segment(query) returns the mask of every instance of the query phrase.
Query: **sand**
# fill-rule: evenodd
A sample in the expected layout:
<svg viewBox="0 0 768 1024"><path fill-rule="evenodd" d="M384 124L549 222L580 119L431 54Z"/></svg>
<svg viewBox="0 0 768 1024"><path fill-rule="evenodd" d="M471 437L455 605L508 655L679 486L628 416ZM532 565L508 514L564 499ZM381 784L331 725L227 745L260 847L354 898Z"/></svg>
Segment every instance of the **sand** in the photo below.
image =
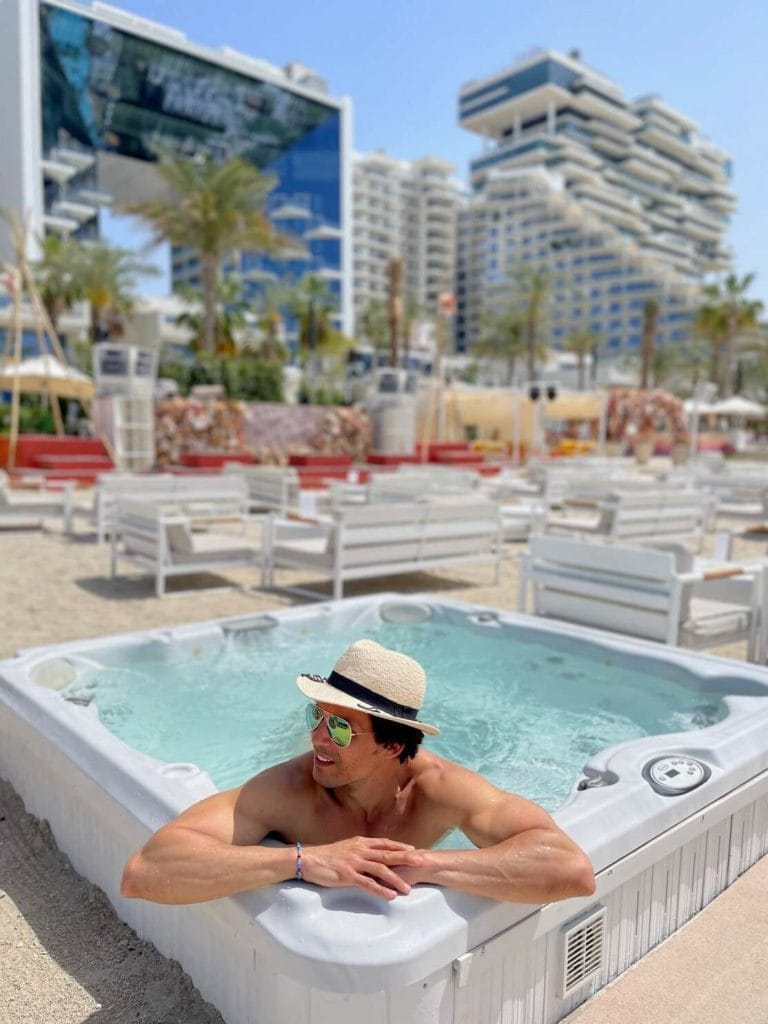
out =
<svg viewBox="0 0 768 1024"><path fill-rule="evenodd" d="M13 789L0 779L0 1024L223 1024L219 1013L204 1001L177 963L166 960L116 918L102 893L78 876L55 846L46 824L27 815ZM189 577L171 581L167 598L154 598L152 579L138 576L109 580L109 550L84 533L68 539L53 522L43 531L0 531L0 605L3 627L0 637L0 658L9 657L20 648L279 608L301 599L247 588L259 583L254 570L235 570L225 578ZM513 556L504 563L500 586L490 585L492 570L487 564L360 582L345 588L345 595L390 591L430 593L515 610L517 601L517 555L523 546L512 546ZM716 652L743 658L743 643ZM282 573L280 582L309 582L303 575ZM220 589L234 582L239 589Z"/></svg>

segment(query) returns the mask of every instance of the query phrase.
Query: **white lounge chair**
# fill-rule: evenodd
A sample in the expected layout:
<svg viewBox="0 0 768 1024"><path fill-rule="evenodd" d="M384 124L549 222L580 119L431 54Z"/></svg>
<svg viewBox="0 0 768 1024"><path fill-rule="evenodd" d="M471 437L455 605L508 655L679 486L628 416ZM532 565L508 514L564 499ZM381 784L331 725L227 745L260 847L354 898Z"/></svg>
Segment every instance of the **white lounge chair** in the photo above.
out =
<svg viewBox="0 0 768 1024"><path fill-rule="evenodd" d="M193 533L190 518L149 503L120 499L117 505L113 530L111 534L111 578L116 577L119 563L126 562L154 576L157 597L163 597L167 577L204 572L220 572L227 569L255 566L264 571L262 550L241 537L216 532Z"/></svg>
<svg viewBox="0 0 768 1024"><path fill-rule="evenodd" d="M299 507L300 480L297 470L293 467L288 467L265 465L245 465L241 463L225 463L224 474L230 478L240 478L246 482L252 511L275 511L283 515Z"/></svg>
<svg viewBox="0 0 768 1024"><path fill-rule="evenodd" d="M294 568L323 573L332 579L334 599L342 598L344 581L404 572L427 571L438 566L487 561L494 562L494 581L498 583L501 554L501 517L499 508L493 503L476 499L434 498L426 501L348 506L334 509L326 521L314 525L290 523L271 517L267 535L264 586L273 586L275 569Z"/></svg>
<svg viewBox="0 0 768 1024"><path fill-rule="evenodd" d="M113 473L100 475L94 488L92 509L82 511L96 530L98 542L102 542L111 535L118 502L123 499L132 499L152 503L177 503L184 506L184 513L245 516L249 510L248 490L244 479L216 474L196 474L190 475Z"/></svg>
<svg viewBox="0 0 768 1024"><path fill-rule="evenodd" d="M765 575L763 567L724 566L678 572L675 552L648 548L596 544L568 538L542 536L531 538L530 551L522 558L518 607L525 612L530 590L532 613L670 644L700 649L746 639L749 659L756 660L760 612Z"/></svg>
<svg viewBox="0 0 768 1024"><path fill-rule="evenodd" d="M563 533L592 538L612 543L621 542L633 544L651 543L660 539L668 540L681 539L700 546L708 514L709 497L692 491L678 491L670 489L649 491L619 490L595 501L587 501L583 504L591 507L588 515L584 507L569 506L567 515L550 516L545 523L545 533Z"/></svg>
<svg viewBox="0 0 768 1024"><path fill-rule="evenodd" d="M33 528L41 526L46 519L61 517L64 531L69 532L74 502L74 483L68 481L63 483L59 492L50 492L35 490L12 489L7 482L0 481L0 528L5 527L21 528L28 527Z"/></svg>

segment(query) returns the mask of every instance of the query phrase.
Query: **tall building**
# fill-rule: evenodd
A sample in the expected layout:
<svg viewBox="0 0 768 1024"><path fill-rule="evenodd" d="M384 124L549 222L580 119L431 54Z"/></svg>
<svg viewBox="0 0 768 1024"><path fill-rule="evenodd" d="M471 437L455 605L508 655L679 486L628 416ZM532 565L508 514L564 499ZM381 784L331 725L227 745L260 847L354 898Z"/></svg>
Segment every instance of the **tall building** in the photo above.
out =
<svg viewBox="0 0 768 1024"><path fill-rule="evenodd" d="M422 317L431 317L435 314L439 292L453 291L456 271L456 220L462 189L453 177L455 166L441 159L425 157L412 162L397 160L380 150L364 155L355 154L353 165L354 298L356 329L359 333L360 317L373 301L385 302L388 294L388 264L394 258L403 262L403 296L414 303Z"/></svg>
<svg viewBox="0 0 768 1024"><path fill-rule="evenodd" d="M223 159L238 155L276 178L267 213L281 232L294 236L296 242L278 258L241 253L237 266L254 291L270 282L311 273L325 279L338 300L338 325L351 331L351 107L347 101L331 97L314 71L294 63L283 69L225 47L213 49L190 43L183 33L98 2L89 4L67 0L4 0L0 5L0 124L0 202L30 216L33 236L53 232L85 238L98 236L101 208L157 195L161 182L153 168L160 148ZM195 280L196 266L189 252L173 251L173 281ZM0 258L11 255L7 233L0 223Z"/></svg>
<svg viewBox="0 0 768 1024"><path fill-rule="evenodd" d="M577 52L536 51L500 73L464 85L459 94L459 124L484 137L484 152L470 163L472 196L460 219L459 242L457 342L460 350L467 350L481 336L483 316L503 303L516 268L526 265L545 270L551 299L547 339L558 346L577 328L593 331L605 356L630 353L640 345L645 301L653 297L660 306L657 345L678 342L689 336L690 313L705 274L727 268L730 256L722 241L735 200L729 185L731 162L728 154L701 135L693 121L652 95L628 102L617 84L583 64Z"/></svg>

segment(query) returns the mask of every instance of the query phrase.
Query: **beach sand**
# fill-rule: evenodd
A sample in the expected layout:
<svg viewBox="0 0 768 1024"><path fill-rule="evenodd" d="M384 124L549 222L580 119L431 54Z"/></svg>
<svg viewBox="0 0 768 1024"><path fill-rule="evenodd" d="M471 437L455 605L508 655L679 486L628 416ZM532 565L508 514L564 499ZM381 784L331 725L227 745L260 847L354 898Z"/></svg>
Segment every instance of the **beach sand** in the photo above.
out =
<svg viewBox="0 0 768 1024"><path fill-rule="evenodd" d="M164 958L116 918L103 894L77 875L54 844L47 826L28 816L10 786L0 781L0 1024L211 1024L223 1024L219 1013L204 1001L177 964ZM108 548L84 533L69 539L52 522L45 531L0 531L0 605L3 627L0 633L0 658L9 657L20 648L279 608L300 600L285 594L239 589L216 589L228 581L247 587L259 583L255 570L235 570L225 579L187 577L170 581L168 597L155 599L151 578L136 576L110 581ZM345 587L345 597L365 593L430 591L434 595L515 610L517 601L517 555L524 547L517 544L503 566L501 585L491 586L492 567L484 565L363 581ZM311 577L297 573L280 573L279 582L308 583ZM734 644L717 652L742 659L744 644ZM622 1019L604 1016L603 1024Z"/></svg>

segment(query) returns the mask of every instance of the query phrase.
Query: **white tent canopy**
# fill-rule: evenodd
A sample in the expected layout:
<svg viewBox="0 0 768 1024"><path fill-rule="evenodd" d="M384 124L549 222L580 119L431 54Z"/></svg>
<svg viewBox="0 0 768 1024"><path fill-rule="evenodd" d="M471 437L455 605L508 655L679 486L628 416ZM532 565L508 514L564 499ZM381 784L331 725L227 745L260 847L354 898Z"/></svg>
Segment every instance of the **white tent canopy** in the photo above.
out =
<svg viewBox="0 0 768 1024"><path fill-rule="evenodd" d="M740 396L733 396L729 398L713 404L709 410L713 414L725 416L752 418L766 418L766 407L758 403Z"/></svg>

